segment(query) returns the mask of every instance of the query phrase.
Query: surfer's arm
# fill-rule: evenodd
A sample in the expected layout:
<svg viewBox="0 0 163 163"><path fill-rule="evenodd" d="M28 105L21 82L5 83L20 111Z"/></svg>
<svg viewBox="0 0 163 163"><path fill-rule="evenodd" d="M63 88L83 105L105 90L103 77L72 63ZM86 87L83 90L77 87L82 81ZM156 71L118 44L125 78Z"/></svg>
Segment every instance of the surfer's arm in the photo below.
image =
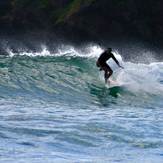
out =
<svg viewBox="0 0 163 163"><path fill-rule="evenodd" d="M118 66L124 69L124 67L120 65L118 61L115 57L116 56L112 55L112 59L115 61Z"/></svg>
<svg viewBox="0 0 163 163"><path fill-rule="evenodd" d="M112 58L116 63L119 67L121 67L118 61L115 57L116 56L112 55Z"/></svg>

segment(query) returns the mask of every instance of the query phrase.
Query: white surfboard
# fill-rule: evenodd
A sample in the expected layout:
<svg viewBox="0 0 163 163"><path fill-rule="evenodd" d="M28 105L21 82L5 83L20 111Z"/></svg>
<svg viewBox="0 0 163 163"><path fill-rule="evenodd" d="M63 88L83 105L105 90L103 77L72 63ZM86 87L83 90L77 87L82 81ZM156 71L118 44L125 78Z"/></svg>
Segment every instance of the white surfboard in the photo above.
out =
<svg viewBox="0 0 163 163"><path fill-rule="evenodd" d="M109 79L108 80L108 84L109 88L115 87L119 87L124 85L123 84L115 80Z"/></svg>

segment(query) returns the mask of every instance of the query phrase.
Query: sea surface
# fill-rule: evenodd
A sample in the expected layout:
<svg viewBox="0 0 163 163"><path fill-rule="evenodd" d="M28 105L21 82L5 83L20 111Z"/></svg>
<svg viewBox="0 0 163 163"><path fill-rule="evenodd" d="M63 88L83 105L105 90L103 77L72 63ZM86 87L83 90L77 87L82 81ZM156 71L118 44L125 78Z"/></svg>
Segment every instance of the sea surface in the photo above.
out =
<svg viewBox="0 0 163 163"><path fill-rule="evenodd" d="M122 61L122 57L119 53L115 52L116 56L124 67L124 69L119 69L114 65L115 70L113 78L120 85L112 88L104 83L103 72L99 72L95 64L97 58L102 51L101 47L91 47L87 53L73 49L72 47L67 47L66 50L60 49L55 53L51 53L45 48L43 51L35 53L27 52L20 52L14 53L10 51L9 56L0 55L0 162L15 163L54 163L58 162L85 163L103 163L163 163L163 62L158 61L147 64Z"/></svg>

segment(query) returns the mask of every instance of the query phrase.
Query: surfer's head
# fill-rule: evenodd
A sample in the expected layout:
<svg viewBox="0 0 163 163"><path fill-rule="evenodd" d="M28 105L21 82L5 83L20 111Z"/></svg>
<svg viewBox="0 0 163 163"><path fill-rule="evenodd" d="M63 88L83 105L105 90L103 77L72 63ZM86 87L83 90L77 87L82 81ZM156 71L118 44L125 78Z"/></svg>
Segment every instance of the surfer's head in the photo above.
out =
<svg viewBox="0 0 163 163"><path fill-rule="evenodd" d="M107 52L111 52L112 50L112 48L107 48L106 50Z"/></svg>

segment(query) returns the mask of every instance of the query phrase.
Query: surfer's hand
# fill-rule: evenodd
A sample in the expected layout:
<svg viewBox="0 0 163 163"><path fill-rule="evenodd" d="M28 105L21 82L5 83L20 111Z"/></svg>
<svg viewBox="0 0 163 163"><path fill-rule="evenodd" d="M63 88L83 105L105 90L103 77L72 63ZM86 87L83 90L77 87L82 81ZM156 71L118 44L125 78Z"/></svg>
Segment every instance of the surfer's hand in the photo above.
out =
<svg viewBox="0 0 163 163"><path fill-rule="evenodd" d="M118 66L123 69L124 69L124 67L120 65Z"/></svg>

